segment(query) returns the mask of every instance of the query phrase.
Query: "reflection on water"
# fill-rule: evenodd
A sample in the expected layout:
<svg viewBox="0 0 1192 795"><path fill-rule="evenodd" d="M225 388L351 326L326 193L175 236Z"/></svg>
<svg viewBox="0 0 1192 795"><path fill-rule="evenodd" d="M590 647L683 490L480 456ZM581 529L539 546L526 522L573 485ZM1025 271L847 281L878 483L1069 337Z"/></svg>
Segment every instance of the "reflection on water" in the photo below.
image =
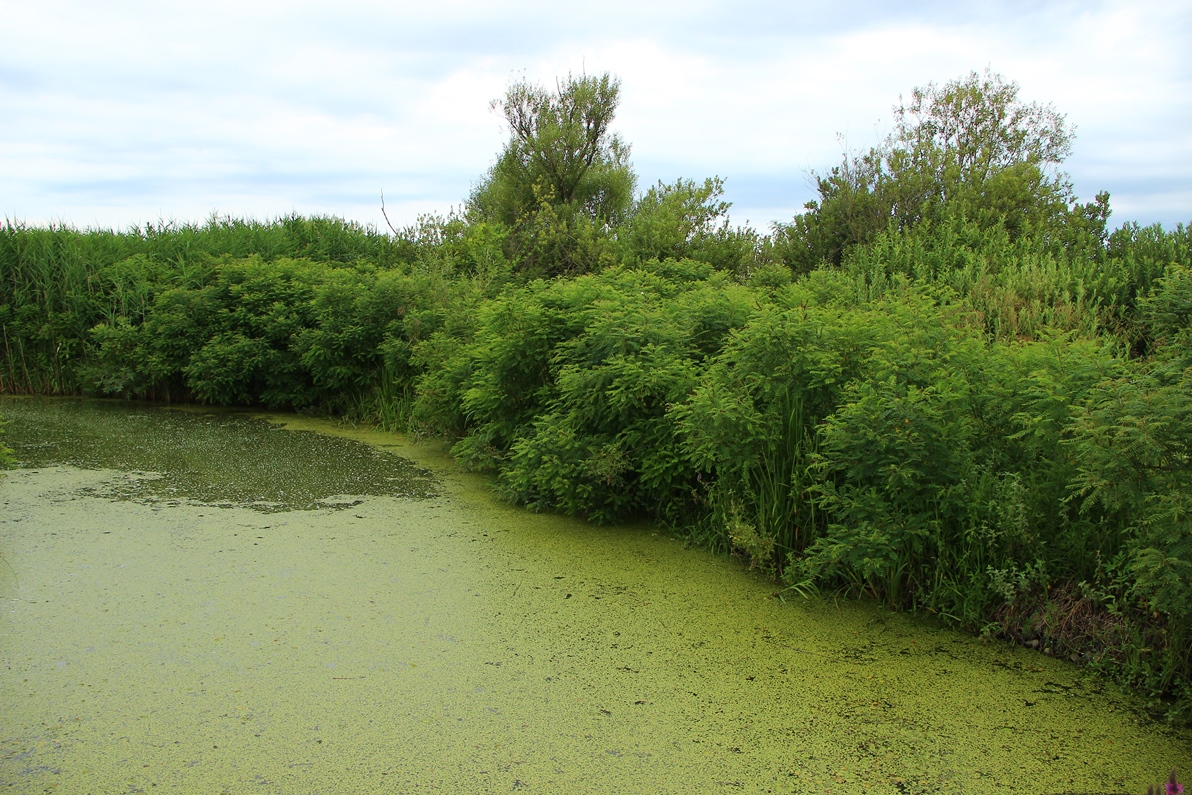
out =
<svg viewBox="0 0 1192 795"><path fill-rule="evenodd" d="M8 422L7 442L14 450L21 468L67 465L85 469L118 470L126 474L91 488L96 496L148 502L185 501L203 504L247 506L265 512L351 506L355 500L335 499L346 495L424 498L435 494L432 476L407 460L350 439L326 437L309 431L290 432L263 420L242 413L189 411L107 401L9 399L0 407Z"/></svg>
<svg viewBox="0 0 1192 795"><path fill-rule="evenodd" d="M14 470L0 484L0 551L14 569L7 586L0 577L0 792L29 793L424 793L779 793L923 795L942 793L1137 793L1192 760L1190 735L1154 725L1112 685L1067 663L862 604L775 598L773 584L645 526L597 527L492 502L484 479L453 472L434 457L436 497L355 496L352 510L269 512L213 505L278 501L301 485L303 508L371 482L380 490L407 467L361 448L361 439L402 449L400 438L373 432L352 440L279 429L246 419L106 404L7 401L17 445L43 468ZM97 499L116 468L166 473L147 485L155 499ZM107 468L103 471L44 465L63 461Z"/></svg>

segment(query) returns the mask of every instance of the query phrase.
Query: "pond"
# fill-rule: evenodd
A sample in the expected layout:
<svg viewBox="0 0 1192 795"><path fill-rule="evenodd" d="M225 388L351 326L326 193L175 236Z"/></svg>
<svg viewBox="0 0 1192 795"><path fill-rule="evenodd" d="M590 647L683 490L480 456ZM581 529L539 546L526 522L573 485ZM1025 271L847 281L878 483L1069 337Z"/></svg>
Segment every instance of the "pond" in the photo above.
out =
<svg viewBox="0 0 1192 795"><path fill-rule="evenodd" d="M979 640L869 605L785 596L735 561L692 550L652 526L600 527L508 506L491 499L485 479L455 471L436 446L291 416L255 416L106 402L12 398L0 404L20 464L0 484L0 788L22 793L227 792L856 793L1140 793L1192 756L1192 736L1149 722L1133 700L1088 672L1028 650Z"/></svg>

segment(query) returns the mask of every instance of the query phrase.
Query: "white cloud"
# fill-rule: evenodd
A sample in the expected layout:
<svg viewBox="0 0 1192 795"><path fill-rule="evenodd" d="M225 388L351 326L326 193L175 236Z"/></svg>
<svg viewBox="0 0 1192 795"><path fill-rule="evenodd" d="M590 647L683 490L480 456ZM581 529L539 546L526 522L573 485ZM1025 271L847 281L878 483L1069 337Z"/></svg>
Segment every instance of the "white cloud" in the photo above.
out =
<svg viewBox="0 0 1192 795"><path fill-rule="evenodd" d="M886 131L897 96L931 80L939 82L988 66L1021 83L1023 99L1054 103L1079 129L1069 168L1081 196L1106 187L1114 194L1115 220L1192 220L1192 58L1192 2L917 4L856 3L831 7L785 3L608 3L599 10L540 2L492 3L211 3L187 6L140 2L88 3L47 0L37 4L0 1L7 28L21 31L0 53L0 214L40 223L55 220L122 226L160 217L201 219L212 211L270 217L289 212L333 213L380 225L379 194L385 189L391 218L402 223L460 202L494 158L506 135L487 103L517 76L548 83L569 71L613 71L623 82L618 128L632 147L643 188L658 179L726 177L735 218L760 225L789 218L811 195L804 172L839 160L838 132L852 148L866 148Z"/></svg>

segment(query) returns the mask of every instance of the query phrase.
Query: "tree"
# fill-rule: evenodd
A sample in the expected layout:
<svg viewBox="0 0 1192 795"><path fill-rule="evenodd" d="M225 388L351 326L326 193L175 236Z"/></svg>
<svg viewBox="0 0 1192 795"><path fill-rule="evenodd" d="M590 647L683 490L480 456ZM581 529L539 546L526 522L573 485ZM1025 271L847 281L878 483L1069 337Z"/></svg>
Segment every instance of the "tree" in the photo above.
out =
<svg viewBox="0 0 1192 795"><path fill-rule="evenodd" d="M630 148L610 129L619 97L620 82L606 73L600 76L569 76L552 91L524 81L511 85L503 99L493 101L492 108L502 111L512 134L496 163L474 189L467 205L471 219L501 224L512 230L507 239L508 254L525 269L552 274L591 269L608 229L624 221L631 206L636 179L628 162Z"/></svg>
<svg viewBox="0 0 1192 795"><path fill-rule="evenodd" d="M892 225L900 230L927 220L939 220L946 212L963 212L987 224L1004 224L1014 237L1047 224L1064 224L1073 212L1083 218L1087 208L1072 208L1072 186L1056 168L1070 153L1074 133L1063 115L1050 106L1020 101L1018 85L987 69L982 75L975 72L942 85L928 84L894 107L894 128L881 144L862 154L846 153L842 163L823 174L813 174L819 196L790 224L776 225L776 243L796 270L807 270L825 261L839 264L848 246L867 242Z"/></svg>
<svg viewBox="0 0 1192 795"><path fill-rule="evenodd" d="M652 259L687 258L705 262L716 268L740 273L753 264L759 243L758 234L749 228L731 228L728 215L731 203L723 200L724 180L718 177L704 179L702 184L686 178L668 184L661 181L641 195L633 205L631 217L616 233L621 258L629 262L644 262Z"/></svg>
<svg viewBox="0 0 1192 795"><path fill-rule="evenodd" d="M964 79L953 80L941 87L930 82L925 88L914 88L909 103L901 101L895 109L895 128L890 137L891 151L911 160L905 165L927 167L941 187L984 183L1001 170L1027 164L1043 169L1059 165L1070 153L1074 132L1067 124L1064 116L1050 105L1024 104L1018 100L1018 85L987 69L982 76L973 71Z"/></svg>

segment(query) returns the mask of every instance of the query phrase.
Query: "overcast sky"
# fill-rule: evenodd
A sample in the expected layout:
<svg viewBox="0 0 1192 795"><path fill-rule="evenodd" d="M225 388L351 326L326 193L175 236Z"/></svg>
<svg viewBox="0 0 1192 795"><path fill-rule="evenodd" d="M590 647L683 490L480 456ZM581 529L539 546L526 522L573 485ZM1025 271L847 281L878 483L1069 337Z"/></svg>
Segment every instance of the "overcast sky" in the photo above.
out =
<svg viewBox="0 0 1192 795"><path fill-rule="evenodd" d="M551 84L568 73L612 71L623 83L616 129L630 145L640 187L681 178L724 177L734 221L765 229L774 220L788 220L812 195L807 172L839 162L843 147L866 149L888 131L898 97L930 81L941 83L989 67L1021 85L1021 99L1053 104L1076 128L1075 152L1065 165L1082 200L1109 189L1115 223L1192 222L1192 0L1108 2L767 2L417 2L125 2L0 0L4 31L0 57L0 216L29 223L121 228L158 220L200 221L212 214L268 219L291 213L331 214L382 227L380 192L396 225L459 205L508 137L501 118L487 104L520 78Z"/></svg>

